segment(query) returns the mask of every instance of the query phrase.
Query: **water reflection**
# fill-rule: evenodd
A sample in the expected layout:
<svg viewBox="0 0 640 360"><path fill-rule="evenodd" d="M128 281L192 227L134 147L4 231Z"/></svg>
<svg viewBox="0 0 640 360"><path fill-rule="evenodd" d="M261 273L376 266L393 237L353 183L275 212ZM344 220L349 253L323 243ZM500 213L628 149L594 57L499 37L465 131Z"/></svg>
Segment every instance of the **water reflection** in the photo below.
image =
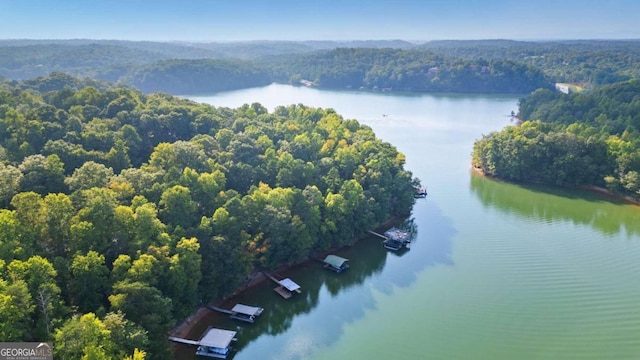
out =
<svg viewBox="0 0 640 360"><path fill-rule="evenodd" d="M545 222L566 221L581 225L589 225L607 235L615 235L625 230L628 236L640 234L640 223L638 219L640 212L640 207L627 204L622 201L591 192L532 184L513 184L484 177L472 172L470 184L470 189L480 200L485 207L492 207L506 213L514 213L520 216Z"/></svg>
<svg viewBox="0 0 640 360"><path fill-rule="evenodd" d="M375 311L377 306L372 290L390 294L398 287L409 287L415 282L419 273L429 266L440 265L451 265L451 239L455 232L449 221L434 204L423 202L414 207L413 217L396 226L411 232L412 239L411 250L401 253L388 252L382 245L380 238L371 236L350 247L334 253L349 260L351 268L339 274L325 269L320 261L310 262L277 275L290 278L302 286L302 293L288 300L283 299L272 290L277 285L272 282L266 282L248 290L224 304L223 308L230 308L237 303L264 307L265 311L254 324L247 324L229 319L226 315L211 312L194 329L188 338L197 339L208 326L238 330L238 341L234 346L237 352L233 359L267 359L274 358L285 359L308 358L315 349L330 346L342 336L344 325L364 318L368 311ZM195 359L194 348L178 346L177 359Z"/></svg>

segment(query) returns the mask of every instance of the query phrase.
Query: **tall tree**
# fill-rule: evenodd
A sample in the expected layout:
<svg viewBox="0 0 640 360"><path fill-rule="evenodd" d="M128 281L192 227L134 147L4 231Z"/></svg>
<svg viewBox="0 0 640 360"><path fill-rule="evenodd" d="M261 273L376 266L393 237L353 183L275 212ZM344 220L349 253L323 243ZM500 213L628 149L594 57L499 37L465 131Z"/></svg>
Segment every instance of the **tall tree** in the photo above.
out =
<svg viewBox="0 0 640 360"><path fill-rule="evenodd" d="M23 280L18 280L10 284L0 278L0 338L7 342L22 341L32 338L31 332L32 328L31 319L35 310L35 306L25 281Z"/></svg>
<svg viewBox="0 0 640 360"><path fill-rule="evenodd" d="M57 359L66 359L71 360L85 358L110 358L113 353L114 345L110 336L110 332L102 321L93 313L88 313L83 315L76 315L66 321L62 327L56 330L54 341L55 341L54 354Z"/></svg>
<svg viewBox="0 0 640 360"><path fill-rule="evenodd" d="M71 285L72 291L72 296L75 300L75 303L81 312L86 312L97 311L106 298L106 292L108 288L108 279L109 271L105 264L105 257L94 251L90 251L85 255L76 255L73 260L71 267L72 273L72 281Z"/></svg>

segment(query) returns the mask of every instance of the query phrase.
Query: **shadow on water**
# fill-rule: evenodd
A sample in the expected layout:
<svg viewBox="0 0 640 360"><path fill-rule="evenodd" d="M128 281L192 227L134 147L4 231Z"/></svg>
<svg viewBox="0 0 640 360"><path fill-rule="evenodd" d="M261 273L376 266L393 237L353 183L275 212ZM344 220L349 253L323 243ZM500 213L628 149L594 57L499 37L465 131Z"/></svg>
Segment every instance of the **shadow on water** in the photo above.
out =
<svg viewBox="0 0 640 360"><path fill-rule="evenodd" d="M470 190L480 199L483 206L497 209L505 213L512 213L524 217L548 222L559 221L569 221L574 224L589 225L601 232L608 235L615 235L624 230L630 235L640 235L640 223L638 219L640 208L610 197L589 191L578 190L533 184L515 184L485 177L471 172Z"/></svg>
<svg viewBox="0 0 640 360"><path fill-rule="evenodd" d="M410 249L402 253L386 251L378 237L370 236L361 240L353 246L339 250L335 254L349 259L350 269L338 274L325 269L320 261L312 261L278 274L283 277L289 277L302 287L302 293L285 300L272 290L277 286L271 281L262 283L229 300L223 307L230 308L237 303L263 307L265 311L253 325L229 319L226 315L211 312L194 327L188 338L198 339L208 326L238 330L235 359L271 358L288 359L308 358L315 349L331 345L341 337L345 324L364 318L367 311L375 310L377 306L372 290L391 295L396 287L402 288L411 286L416 280L419 273L430 266L441 265L453 265L451 258L451 240L455 231L450 222L435 205L427 202L415 205L413 217L398 226L411 231L413 238ZM177 349L176 359L195 359L194 348L180 345ZM296 350L288 349L305 334L311 341L305 345L298 345Z"/></svg>

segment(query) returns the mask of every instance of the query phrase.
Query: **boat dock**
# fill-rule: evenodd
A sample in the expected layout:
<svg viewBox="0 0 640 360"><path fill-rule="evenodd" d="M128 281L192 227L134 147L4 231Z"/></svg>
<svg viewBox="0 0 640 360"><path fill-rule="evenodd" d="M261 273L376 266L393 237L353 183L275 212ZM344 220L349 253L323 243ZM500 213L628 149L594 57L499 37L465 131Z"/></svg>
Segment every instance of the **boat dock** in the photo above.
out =
<svg viewBox="0 0 640 360"><path fill-rule="evenodd" d="M367 232L382 239L383 239L383 246L388 249L396 251L405 248L409 249L409 244L411 241L411 234L406 231L393 227L382 234L369 230Z"/></svg>
<svg viewBox="0 0 640 360"><path fill-rule="evenodd" d="M414 186L415 192L414 197L419 198L423 198L427 196L427 190L426 186L416 186L415 188Z"/></svg>
<svg viewBox="0 0 640 360"><path fill-rule="evenodd" d="M336 272L336 273L340 273L345 270L349 268L348 259L335 255L327 255L323 261L325 265L323 266L326 268Z"/></svg>
<svg viewBox="0 0 640 360"><path fill-rule="evenodd" d="M234 331L209 327L202 336L200 340L193 340L170 336L168 340L178 343L194 346L197 346L196 354L198 355L216 358L226 359L231 351L230 343L237 340L235 336L238 332Z"/></svg>
<svg viewBox="0 0 640 360"><path fill-rule="evenodd" d="M301 293L300 286L288 278L286 278L279 280L275 277L265 272L263 273L270 279L280 285L273 290L284 298L288 299L292 297L294 292Z"/></svg>
<svg viewBox="0 0 640 360"><path fill-rule="evenodd" d="M225 314L230 315L230 318L247 322L254 323L257 317L263 313L264 309L260 307L255 307L242 304L237 304L230 310L224 309L211 305L205 305L208 309Z"/></svg>
<svg viewBox="0 0 640 360"><path fill-rule="evenodd" d="M404 230L399 229L395 227L393 227L384 232L386 238L383 242L384 247L390 250L397 251L403 248L409 249L409 245L412 239L410 233Z"/></svg>

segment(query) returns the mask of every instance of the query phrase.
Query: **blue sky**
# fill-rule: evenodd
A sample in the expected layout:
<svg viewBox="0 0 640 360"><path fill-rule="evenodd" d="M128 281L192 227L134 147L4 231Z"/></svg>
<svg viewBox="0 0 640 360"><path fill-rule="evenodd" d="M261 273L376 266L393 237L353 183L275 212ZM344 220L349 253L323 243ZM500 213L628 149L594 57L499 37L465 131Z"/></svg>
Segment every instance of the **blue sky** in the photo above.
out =
<svg viewBox="0 0 640 360"><path fill-rule="evenodd" d="M174 41L317 40L347 40L400 39L412 41L422 41L444 39L520 39L527 40L550 39L640 38L640 0L634 0L416 0L371 0L365 1L343 0L186 0L179 1L156 0L0 0L0 39L106 39Z"/></svg>

